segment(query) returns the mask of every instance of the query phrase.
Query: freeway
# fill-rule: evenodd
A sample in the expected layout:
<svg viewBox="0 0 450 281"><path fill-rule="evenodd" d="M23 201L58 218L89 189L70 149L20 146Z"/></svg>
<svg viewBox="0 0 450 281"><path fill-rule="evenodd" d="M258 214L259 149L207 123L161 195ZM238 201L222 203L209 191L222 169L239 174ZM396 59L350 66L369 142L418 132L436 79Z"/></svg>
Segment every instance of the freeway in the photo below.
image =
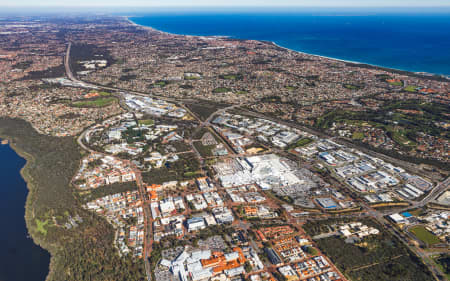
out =
<svg viewBox="0 0 450 281"><path fill-rule="evenodd" d="M117 92L124 94L128 93L136 95L148 97L152 96L147 93L129 90L122 89L114 87L110 87L98 84L96 84L80 80L74 75L71 69L70 64L70 54L72 43L73 42L69 42L67 47L65 56L64 61L65 70L67 78L72 81L84 84L86 88L87 87L97 88L110 91ZM159 99L171 102L177 102L177 100L172 98L162 97L158 96ZM187 110L190 112L188 109Z"/></svg>
<svg viewBox="0 0 450 281"><path fill-rule="evenodd" d="M102 89L130 93L143 96L149 96L149 94L145 93L98 85L85 82L78 79L73 75L70 65L70 54L72 42L69 42L68 44L64 61L66 74L69 79L75 82L82 82L89 86L97 87L101 87ZM404 209L404 210L413 208L422 207L431 201L435 200L438 196L448 188L450 183L450 176L447 179L440 183L422 200ZM423 174L423 171L413 168L402 161L390 157L355 145L346 141L341 140L345 145L359 149L369 154L371 154L384 160L400 164L407 170L417 174ZM323 133L291 122L289 122L280 120L257 113L249 111L245 111L245 114L278 122L282 124L296 128L320 137L331 137ZM197 129L207 126L212 126L211 121L217 114L223 113L229 110L243 106L245 104L238 104L219 109L211 114L205 121L201 120L186 107L182 103L181 106L195 118L201 124ZM84 138L86 131L79 136L77 140L80 146L84 149L92 152L92 150L84 145L82 139ZM157 97L170 102L181 103L175 99L157 96ZM215 134L222 139L229 149L231 148L224 138L221 134ZM387 215L390 213L377 213L383 215Z"/></svg>
<svg viewBox="0 0 450 281"><path fill-rule="evenodd" d="M68 78L69 79L75 82L82 82L75 78L71 70L70 63L70 54L72 43L73 42L69 42L67 47L66 54L64 60L65 71Z"/></svg>
<svg viewBox="0 0 450 281"><path fill-rule="evenodd" d="M346 140L338 139L338 142L349 147L355 148L363 152L377 157L386 161L395 163L410 172L427 177L430 175L425 173L423 170L417 168L409 163L389 156L354 144ZM74 82L83 83L88 87L97 87L106 90L122 93L130 93L136 95L148 97L152 95L148 93L123 89L90 83L80 80L74 76L70 67L70 53L72 44L70 41L68 44L64 61L66 73L67 77ZM244 113L248 115L260 118L264 118L270 120L275 121L281 124L293 127L320 137L331 137L329 135L298 124L293 122L285 121L281 120L255 112L244 110ZM177 103L194 117L200 123L199 127L211 125L210 122L215 115L225 112L225 111L244 106L246 104L238 104L220 109L210 115L204 122L201 120L177 99L159 96L153 96L156 98L170 102Z"/></svg>
<svg viewBox="0 0 450 281"><path fill-rule="evenodd" d="M450 177L448 177L448 178L441 182L436 185L429 193L429 194L420 201L412 203L411 205L400 209L396 209L395 211L388 210L383 212L379 211L377 211L378 214L383 216L390 215L394 213L399 213L412 209L419 208L423 207L429 203L436 200L440 195L450 187Z"/></svg>
<svg viewBox="0 0 450 281"><path fill-rule="evenodd" d="M428 203L437 199L443 192L449 188L450 184L450 177L447 178L447 179L440 183L423 199L417 207L421 207Z"/></svg>
<svg viewBox="0 0 450 281"><path fill-rule="evenodd" d="M436 280L439 280L438 276L445 276L430 260L426 252L423 251L419 248L410 245L408 241L408 237L404 234L399 232L395 227L392 227L391 223L386 220L385 216L390 214L402 212L412 208L416 208L424 206L431 201L436 199L441 193L449 187L450 181L450 177L445 180L437 185L425 198L411 206L406 207L402 209L397 209L394 211L381 212L373 209L365 203L360 204L367 210L367 214L375 219L388 231L394 236L401 241L402 241L407 248L418 256L426 265L430 270Z"/></svg>
<svg viewBox="0 0 450 281"><path fill-rule="evenodd" d="M392 211L383 212L375 210L363 202L362 206L366 210L366 214L374 218L390 232L407 246L410 250L418 255L431 270L435 276L442 274L433 264L429 262L428 255L422 251L416 249L409 244L406 237L391 226L391 224L383 217L393 213ZM144 210L146 226L146 238L144 243L145 263L148 280L152 280L148 262L147 255L151 253L152 243L150 210L148 208L148 202L140 175L136 168L137 182L145 207ZM106 90L117 92L121 94L130 93L136 95L149 97L150 95L146 93L98 85L82 81L74 76L70 67L70 54L72 43L69 41L64 61L66 74L67 77L74 82L83 82L86 86L97 87ZM449 188L450 178L447 178L436 186L427 196L420 201L400 210L398 208L395 212L402 212L408 209L422 207L434 200L444 191ZM218 114L224 113L229 110L243 106L243 104L238 104L219 109L211 114L205 121L202 121L178 100L170 98L157 96L159 99L179 104L197 120L200 124L196 131L203 127L212 127L211 120ZM379 153L355 145L345 140L340 140L339 142L348 146L356 148L368 154L373 155L387 161L396 163L407 170L417 174L423 174L422 170L414 168L409 164ZM245 110L245 114L256 117L270 120L305 131L320 137L331 137L325 134L297 124L277 119L257 113ZM77 141L80 146L85 150L91 152L95 152L85 145L83 140L88 130L86 130L78 136ZM229 144L221 134L217 134L213 132L233 151ZM192 138L189 141L198 157L202 160L200 154L192 144ZM363 214L359 213L352 216L359 217ZM242 155L235 154L230 157L238 157ZM344 215L347 217L353 215Z"/></svg>
<svg viewBox="0 0 450 281"><path fill-rule="evenodd" d="M381 159L388 162L395 163L399 166L412 173L427 177L431 176L414 165L408 162L403 161L375 151L357 145L341 138L340 138L335 140L338 143L344 145L348 147L357 149L367 154ZM322 132L304 126L291 121L285 121L281 120L268 116L255 112L247 110L241 110L244 115L253 116L253 117L262 118L269 120L304 131L322 138L330 138L334 137Z"/></svg>
<svg viewBox="0 0 450 281"><path fill-rule="evenodd" d="M211 114L205 121L204 123L208 125L212 125L210 123L214 116L224 113L227 111L231 110L235 108L241 107L247 104L242 103L244 104L237 104L226 107L219 109Z"/></svg>

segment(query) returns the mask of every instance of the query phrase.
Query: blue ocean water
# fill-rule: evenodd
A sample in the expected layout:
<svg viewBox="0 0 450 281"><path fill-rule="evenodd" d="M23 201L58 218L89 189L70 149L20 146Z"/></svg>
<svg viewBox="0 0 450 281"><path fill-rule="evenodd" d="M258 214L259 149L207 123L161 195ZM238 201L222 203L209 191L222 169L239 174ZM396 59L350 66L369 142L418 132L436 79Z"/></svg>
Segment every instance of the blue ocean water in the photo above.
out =
<svg viewBox="0 0 450 281"><path fill-rule="evenodd" d="M44 281L49 271L50 254L34 243L29 237L24 218L25 212L25 203L28 192L27 186L20 173L21 168L25 165L25 160L18 155L7 145L0 145L0 204L1 208L0 217L1 226L0 237L0 281Z"/></svg>
<svg viewBox="0 0 450 281"><path fill-rule="evenodd" d="M354 10L280 11L270 11L266 10L254 11L174 11L143 12L129 18L137 24L147 26L170 33L194 35L220 35L243 39L252 39L272 41L284 47L303 52L340 59L359 62L410 71L450 75L450 9L445 8L439 11L424 11L415 10L411 12L391 11Z"/></svg>

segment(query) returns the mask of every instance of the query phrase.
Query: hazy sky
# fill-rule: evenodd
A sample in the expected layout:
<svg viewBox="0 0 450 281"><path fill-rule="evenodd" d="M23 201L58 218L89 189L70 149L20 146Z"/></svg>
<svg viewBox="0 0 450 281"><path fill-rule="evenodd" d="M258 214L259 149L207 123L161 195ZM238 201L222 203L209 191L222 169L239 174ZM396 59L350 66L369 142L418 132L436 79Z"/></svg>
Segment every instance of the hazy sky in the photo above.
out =
<svg viewBox="0 0 450 281"><path fill-rule="evenodd" d="M158 6L243 6L327 6L361 6L359 7L375 6L379 7L386 6L402 6L406 7L415 6L450 6L450 0L0 0L0 7L11 6L85 6L147 6L151 7Z"/></svg>

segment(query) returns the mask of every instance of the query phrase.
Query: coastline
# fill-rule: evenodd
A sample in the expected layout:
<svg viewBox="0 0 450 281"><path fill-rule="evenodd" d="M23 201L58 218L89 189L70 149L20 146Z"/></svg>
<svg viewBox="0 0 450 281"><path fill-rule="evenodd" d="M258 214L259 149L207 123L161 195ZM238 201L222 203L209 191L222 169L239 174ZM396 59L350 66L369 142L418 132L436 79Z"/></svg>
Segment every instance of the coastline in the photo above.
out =
<svg viewBox="0 0 450 281"><path fill-rule="evenodd" d="M24 181L25 181L28 192L26 196L25 205L25 211L24 216L25 224L27 231L27 235L32 239L33 243L48 253L50 257L50 261L48 267L48 272L45 280L48 280L48 277L52 271L54 260L54 256L51 250L43 245L33 234L31 231L30 222L32 214L30 214L31 210L30 211L31 198L35 190L34 185L34 181L29 172L28 172L32 165L35 160L33 156L24 151L17 146L11 137L0 133L0 140L7 140L10 147L17 155L25 160L25 164L20 170L20 174Z"/></svg>
<svg viewBox="0 0 450 281"><path fill-rule="evenodd" d="M163 34L175 36L197 37L200 38L229 38L239 40L247 40L263 42L272 44L272 45L290 52L295 52L300 54L319 58L328 60L341 62L349 64L353 64L362 67L370 67L392 72L399 73L406 73L421 77L431 79L436 78L444 79L450 82L450 75L441 74L407 70L396 68L389 67L375 64L349 60L341 59L317 54L309 53L302 51L296 50L286 47L280 45L274 41L269 41L253 39L247 38L248 39L235 38L231 36L219 35L210 35L212 36L198 35L182 34L172 33L160 30L153 27L138 24L129 18L134 16L122 16L125 20L131 24L131 25Z"/></svg>
<svg viewBox="0 0 450 281"><path fill-rule="evenodd" d="M268 42L279 48L292 52L294 52L309 56L316 57L320 59L324 59L334 61L342 62L348 64L352 64L359 67L378 69L386 71L400 74L404 74L417 77L428 79L443 79L450 82L450 75L446 75L430 73L426 72L417 72L395 68L388 67L379 65L360 62L329 57L321 55L313 54L308 53L287 48L280 45L273 41L262 41L264 42ZM260 39L255 41L261 41Z"/></svg>

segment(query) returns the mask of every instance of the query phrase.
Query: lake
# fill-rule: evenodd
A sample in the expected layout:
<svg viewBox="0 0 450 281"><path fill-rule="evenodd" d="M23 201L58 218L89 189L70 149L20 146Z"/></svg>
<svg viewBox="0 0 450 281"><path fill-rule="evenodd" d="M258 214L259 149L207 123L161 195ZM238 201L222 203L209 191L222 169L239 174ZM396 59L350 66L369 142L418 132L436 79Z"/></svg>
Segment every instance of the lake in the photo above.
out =
<svg viewBox="0 0 450 281"><path fill-rule="evenodd" d="M28 192L26 184L20 173L21 168L25 165L26 161L22 158L8 145L0 145L0 211L0 221L1 225L0 229L0 281L43 281L47 277L50 258L49 253L35 244L29 237L24 218L25 212L25 203Z"/></svg>

